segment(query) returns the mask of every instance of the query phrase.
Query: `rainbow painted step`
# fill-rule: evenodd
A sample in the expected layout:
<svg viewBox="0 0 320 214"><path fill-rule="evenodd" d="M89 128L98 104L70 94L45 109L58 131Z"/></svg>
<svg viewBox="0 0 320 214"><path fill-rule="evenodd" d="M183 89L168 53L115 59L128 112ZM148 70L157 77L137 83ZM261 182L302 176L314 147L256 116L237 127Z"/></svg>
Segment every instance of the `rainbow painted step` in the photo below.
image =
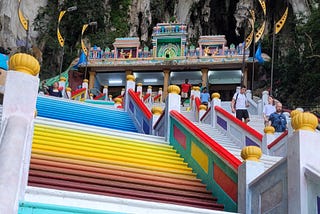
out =
<svg viewBox="0 0 320 214"><path fill-rule="evenodd" d="M137 140L119 136L115 136L98 133L94 133L42 124L36 124L34 128L34 135L29 177L29 185L33 186L95 194L141 200L175 204L215 210L223 210L223 205L218 204L217 201L196 176L183 160L170 145L148 142L146 135L146 140Z"/></svg>
<svg viewBox="0 0 320 214"><path fill-rule="evenodd" d="M115 129L132 132L137 132L133 122L128 113L121 110L111 109L99 107L92 104L81 103L81 102L55 98L43 96L38 96L36 105L38 116L43 117L60 120L97 126L107 128Z"/></svg>

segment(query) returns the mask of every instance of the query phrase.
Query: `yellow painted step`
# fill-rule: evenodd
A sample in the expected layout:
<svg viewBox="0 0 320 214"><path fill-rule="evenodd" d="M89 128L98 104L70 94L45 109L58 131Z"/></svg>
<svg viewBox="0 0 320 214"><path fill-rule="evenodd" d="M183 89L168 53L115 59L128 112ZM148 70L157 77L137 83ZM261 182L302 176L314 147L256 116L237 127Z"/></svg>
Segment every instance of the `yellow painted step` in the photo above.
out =
<svg viewBox="0 0 320 214"><path fill-rule="evenodd" d="M157 148L157 151L171 151L173 147L170 145L154 143L143 141L133 139L129 139L125 137L115 136L111 136L95 133L81 131L50 126L37 124L36 126L35 124L35 131L39 130L40 131L40 135L47 133L53 133L64 136L64 135L80 137L84 139L100 140L104 140L106 139L110 142L118 143L116 142L121 141L122 141L122 145L131 145L135 146L140 145L141 148Z"/></svg>
<svg viewBox="0 0 320 214"><path fill-rule="evenodd" d="M32 155L37 155L60 158L71 159L69 160L80 161L91 162L95 163L104 164L116 165L134 168L163 172L179 174L190 175L194 174L191 168L187 167L187 166L179 168L170 168L163 166L159 166L149 165L142 162L128 162L111 159L106 159L99 157L91 156L87 156L76 154L67 153L56 151L51 151L32 147Z"/></svg>
<svg viewBox="0 0 320 214"><path fill-rule="evenodd" d="M71 142L66 141L61 143L57 141L54 138L50 141L44 141L36 139L33 140L33 148L38 148L46 150L55 151L66 153L83 155L86 156L99 157L107 159L111 159L134 162L142 162L147 163L151 165L157 165L161 166L164 165L168 167L174 167L187 166L187 163L183 163L183 159L177 160L166 159L165 155L161 157L156 157L152 155L152 150L150 153L136 154L132 149L130 153L128 152L124 152L114 151L112 147L103 149L91 147L90 145L78 145ZM75 141L78 139L74 139Z"/></svg>

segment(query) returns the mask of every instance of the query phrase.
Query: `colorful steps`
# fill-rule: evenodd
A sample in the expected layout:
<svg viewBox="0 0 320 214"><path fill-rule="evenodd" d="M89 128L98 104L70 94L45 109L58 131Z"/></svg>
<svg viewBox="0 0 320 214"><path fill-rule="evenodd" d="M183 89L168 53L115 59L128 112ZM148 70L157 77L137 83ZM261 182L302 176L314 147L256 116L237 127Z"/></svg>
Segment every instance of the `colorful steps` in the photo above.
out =
<svg viewBox="0 0 320 214"><path fill-rule="evenodd" d="M183 160L170 145L149 142L132 138L88 132L41 124L36 124L34 130L34 134L32 154L29 177L29 185L31 186L96 194L117 197L174 204L216 210L223 210L223 205L217 204L217 201L196 176Z"/></svg>
<svg viewBox="0 0 320 214"><path fill-rule="evenodd" d="M132 132L138 132L134 124L128 113L121 110L111 109L99 107L92 104L83 103L76 101L67 100L44 96L38 96L36 105L38 116L54 119L67 121L102 127L107 128L115 129Z"/></svg>

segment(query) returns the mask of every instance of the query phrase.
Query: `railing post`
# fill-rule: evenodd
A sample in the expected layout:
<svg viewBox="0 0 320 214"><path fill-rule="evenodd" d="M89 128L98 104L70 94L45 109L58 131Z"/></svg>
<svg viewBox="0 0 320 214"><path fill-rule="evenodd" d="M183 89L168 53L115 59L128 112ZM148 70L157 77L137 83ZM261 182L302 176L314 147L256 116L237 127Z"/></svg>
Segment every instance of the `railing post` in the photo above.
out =
<svg viewBox="0 0 320 214"><path fill-rule="evenodd" d="M105 96L104 100L107 101L108 101L108 87L106 84L103 89L103 94L105 94Z"/></svg>
<svg viewBox="0 0 320 214"><path fill-rule="evenodd" d="M155 134L153 128L156 123L160 117L163 111L163 109L159 106L154 106L156 107L152 107L151 111L153 115L152 122L152 132L153 136Z"/></svg>
<svg viewBox="0 0 320 214"><path fill-rule="evenodd" d="M198 119L197 117L199 124L201 121L201 119L206 112L207 110L207 106L205 105L200 105L199 108Z"/></svg>
<svg viewBox="0 0 320 214"><path fill-rule="evenodd" d="M165 118L165 140L168 141L169 141L170 135L170 111L173 110L180 112L180 108L181 96L179 95L180 93L180 89L178 86L174 85L170 85L168 88L168 95L166 99Z"/></svg>
<svg viewBox="0 0 320 214"><path fill-rule="evenodd" d="M127 78L126 87L126 91L124 99L125 104L124 109L126 111L128 111L129 103L129 92L128 94L129 89L133 89L131 90L135 91L135 79L134 75L127 75L126 80ZM122 95L123 97L123 94Z"/></svg>
<svg viewBox="0 0 320 214"><path fill-rule="evenodd" d="M210 123L212 127L216 127L216 121L217 123L216 119L217 115L216 117L215 105L216 106L222 107L221 106L220 94L218 93L213 93L211 96L212 99L211 104L211 114Z"/></svg>
<svg viewBox="0 0 320 214"><path fill-rule="evenodd" d="M311 182L307 172L311 170L317 172L315 177L319 180L320 166L320 158L319 153L320 149L319 138L319 133L315 132L318 122L316 116L308 112L300 112L295 115L291 114L292 120L292 126L295 131L289 139L288 141L287 150L288 194L288 213L317 213L317 205L319 207L319 197L320 193L319 186L319 182Z"/></svg>
<svg viewBox="0 0 320 214"><path fill-rule="evenodd" d="M62 91L62 97L66 98L67 97L66 90L66 78L61 76L59 80L59 88L63 88L62 89L61 93Z"/></svg>
<svg viewBox="0 0 320 214"><path fill-rule="evenodd" d="M147 90L147 94L150 94L148 98L148 101L146 101L150 104L152 104L152 86L148 86Z"/></svg>
<svg viewBox="0 0 320 214"><path fill-rule="evenodd" d="M139 93L139 97L141 101L142 99L142 83L137 83L137 92Z"/></svg>
<svg viewBox="0 0 320 214"><path fill-rule="evenodd" d="M249 184L262 173L264 172L264 164L258 161L262 155L262 153L260 148L256 146L247 146L242 149L241 153L241 157L242 157L244 161L238 168L238 211L239 213L243 213L250 214L251 212L251 193L249 188Z"/></svg>
<svg viewBox="0 0 320 214"><path fill-rule="evenodd" d="M270 144L276 139L275 134L274 136L275 131L274 127L270 126L268 126L264 128L264 133L265 133L262 139L262 143L261 147L263 154L265 154L269 155L269 151L268 146Z"/></svg>
<svg viewBox="0 0 320 214"><path fill-rule="evenodd" d="M82 84L82 88L85 88L86 90L84 97L84 100L87 99L88 95L88 79L84 79Z"/></svg>
<svg viewBox="0 0 320 214"><path fill-rule="evenodd" d="M5 87L5 93L3 103L2 124L5 129L2 136L0 149L0 187L2 187L0 193L0 207L1 213L18 213L18 201L24 199L25 189L27 184L30 161L33 132L33 123L36 107L36 101L38 94L39 81L38 74L40 70L39 62L33 57L31 55L18 53L12 56L9 61L9 66L10 70L7 73ZM8 121L4 127L4 121Z"/></svg>
<svg viewBox="0 0 320 214"><path fill-rule="evenodd" d="M65 91L66 91L67 98L71 100L72 99L72 95L71 90L73 90L69 87L67 87Z"/></svg>
<svg viewBox="0 0 320 214"><path fill-rule="evenodd" d="M163 99L162 93L163 95L162 88L159 88L158 95L160 95L160 96L159 100L160 98L160 103L164 103L163 102L162 98Z"/></svg>

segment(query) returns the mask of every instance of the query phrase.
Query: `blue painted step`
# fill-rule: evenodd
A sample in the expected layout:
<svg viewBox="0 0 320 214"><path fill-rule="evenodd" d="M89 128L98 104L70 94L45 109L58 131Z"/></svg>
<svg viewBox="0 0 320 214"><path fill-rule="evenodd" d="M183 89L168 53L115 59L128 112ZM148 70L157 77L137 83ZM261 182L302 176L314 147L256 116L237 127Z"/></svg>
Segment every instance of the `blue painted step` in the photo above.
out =
<svg viewBox="0 0 320 214"><path fill-rule="evenodd" d="M82 103L73 102L61 99L55 99L47 97L39 96L37 100L36 109L37 107L38 116L55 119L84 124L97 126L107 128L133 132L137 132L133 122L127 112L97 107L91 105L87 105Z"/></svg>

